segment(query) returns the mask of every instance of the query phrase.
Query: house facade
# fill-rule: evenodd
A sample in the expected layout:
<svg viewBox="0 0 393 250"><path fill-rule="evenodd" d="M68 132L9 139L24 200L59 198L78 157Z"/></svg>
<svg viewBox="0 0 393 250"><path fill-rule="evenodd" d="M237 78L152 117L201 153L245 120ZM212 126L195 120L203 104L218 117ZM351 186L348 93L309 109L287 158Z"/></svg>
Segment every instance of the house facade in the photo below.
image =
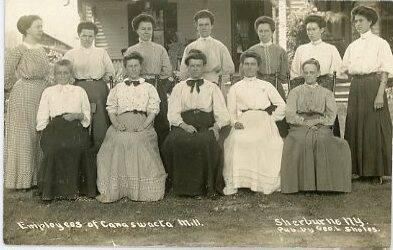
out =
<svg viewBox="0 0 393 250"><path fill-rule="evenodd" d="M138 42L138 38L131 26L132 19L137 15L143 12L148 13L154 16L157 23L154 31L153 40L161 44L168 49L173 42L177 41L184 46L197 38L197 34L193 21L193 16L196 11L203 9L210 9L215 15L215 21L213 31L213 36L223 42L232 54L236 66L241 53L255 43L259 42L257 35L254 30L253 25L256 18L261 15L274 16L276 13L275 0L234 0L79 0L79 13L82 20L90 20L95 22L99 27L100 31L96 40L96 46L101 47L106 47L112 59L117 60L122 59L121 49L126 48Z"/></svg>

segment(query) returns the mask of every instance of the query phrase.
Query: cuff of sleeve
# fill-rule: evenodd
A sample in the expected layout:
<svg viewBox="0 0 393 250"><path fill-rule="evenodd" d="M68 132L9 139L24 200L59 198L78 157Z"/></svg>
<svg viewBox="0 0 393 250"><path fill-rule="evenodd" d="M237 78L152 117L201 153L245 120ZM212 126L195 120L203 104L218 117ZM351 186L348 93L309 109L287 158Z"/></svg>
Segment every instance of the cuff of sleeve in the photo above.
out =
<svg viewBox="0 0 393 250"><path fill-rule="evenodd" d="M178 127L182 122L183 124L183 120L181 119L182 120L170 121L170 125Z"/></svg>

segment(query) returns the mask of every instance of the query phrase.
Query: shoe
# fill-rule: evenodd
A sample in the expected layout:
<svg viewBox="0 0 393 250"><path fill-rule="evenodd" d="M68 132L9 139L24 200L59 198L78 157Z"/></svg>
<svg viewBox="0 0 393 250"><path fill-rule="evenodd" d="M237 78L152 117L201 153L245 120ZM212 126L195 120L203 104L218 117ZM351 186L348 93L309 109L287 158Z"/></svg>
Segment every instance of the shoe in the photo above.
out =
<svg viewBox="0 0 393 250"><path fill-rule="evenodd" d="M108 200L105 196L101 194L102 195L98 195L96 198L96 200L102 203L111 203L115 201L112 201Z"/></svg>

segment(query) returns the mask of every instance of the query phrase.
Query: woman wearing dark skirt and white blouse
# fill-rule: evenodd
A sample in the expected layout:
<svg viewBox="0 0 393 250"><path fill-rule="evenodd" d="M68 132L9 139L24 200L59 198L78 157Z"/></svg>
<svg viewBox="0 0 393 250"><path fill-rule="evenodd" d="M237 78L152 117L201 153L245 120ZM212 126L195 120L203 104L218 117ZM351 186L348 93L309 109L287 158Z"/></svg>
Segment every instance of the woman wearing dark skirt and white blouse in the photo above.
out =
<svg viewBox="0 0 393 250"><path fill-rule="evenodd" d="M169 99L168 110L168 120L172 126L171 131L165 141L163 149L163 159L169 172L173 187L173 191L176 195L195 196L206 195L214 197L217 191L220 192L218 185L222 176L219 169L221 149L217 141L219 136L219 130L224 126L228 125L230 120L229 114L226 107L224 98L218 86L215 84L202 78L203 69L206 64L206 56L200 51L192 49L185 59L185 64L187 65L190 78L177 84L174 88Z"/></svg>
<svg viewBox="0 0 393 250"><path fill-rule="evenodd" d="M137 201L156 201L162 199L164 195L166 174L160 157L158 148L157 135L153 127L153 122L155 117L159 112L159 106L160 100L157 92L153 85L148 83L140 76L143 59L141 55L137 52L132 52L124 58L124 64L128 77L122 82L118 84L110 91L107 102L107 109L112 123L107 132L106 136L97 156L97 185L98 189L101 194L97 198L98 201L105 203L113 202L124 197Z"/></svg>
<svg viewBox="0 0 393 250"><path fill-rule="evenodd" d="M350 146L352 155L352 173L360 176L379 177L379 182L382 183L382 176L390 176L392 165L392 124L388 106L387 97L385 92L387 81L388 73L393 74L393 56L389 45L387 41L373 34L370 29L378 20L378 15L373 9L363 6L359 6L352 10L352 19L355 25L356 30L360 33L360 38L354 41L348 46L343 59L343 72L349 74L351 80L344 138L347 140Z"/></svg>
<svg viewBox="0 0 393 250"><path fill-rule="evenodd" d="M86 93L81 87L70 85L72 73L72 65L70 61L66 60L61 60L55 64L54 73L56 85L49 87L44 90L40 102L37 117L37 130L42 132L41 143L41 147L44 153L44 158L39 173L38 183L40 192L43 200L62 199L74 199L81 195L86 195L90 197L95 197L96 193L95 174L95 168L91 168L91 164L86 156L86 151L90 145L89 138L89 133L87 128L90 124L90 104Z"/></svg>

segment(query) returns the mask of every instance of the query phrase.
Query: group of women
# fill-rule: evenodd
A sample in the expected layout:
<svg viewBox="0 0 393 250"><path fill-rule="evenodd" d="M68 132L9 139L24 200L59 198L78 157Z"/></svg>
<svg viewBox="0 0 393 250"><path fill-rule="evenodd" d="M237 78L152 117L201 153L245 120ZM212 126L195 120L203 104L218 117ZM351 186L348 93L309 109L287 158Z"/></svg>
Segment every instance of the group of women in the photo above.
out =
<svg viewBox="0 0 393 250"><path fill-rule="evenodd" d="M82 22L77 29L81 44L80 48L70 50L53 67L54 82L47 80L51 68L43 48L39 44L42 33L42 19L34 15L21 17L17 25L24 38L24 42L7 54L5 64L5 90L11 92L6 114L5 187L9 189L28 189L38 184L38 190L43 200L64 199L75 199L80 196L94 197L105 204L126 197L138 201L155 201L163 198L166 190L176 195L217 197L217 193L235 194L240 187L267 194L277 191L292 193L300 191L327 191L350 192L352 174L380 177L391 174L392 127L385 91L388 73L393 73L393 57L388 42L370 32L378 17L373 9L359 5L352 12L352 19L361 37L349 45L342 61L335 47L321 41L321 35L326 25L322 17L312 15L306 18L305 23L311 43L298 47L292 66L292 78L300 78L302 84L290 90L286 104L282 84L289 70L287 55L281 47L272 43L275 22L269 17L259 17L254 24L261 42L242 54L240 60L243 79L232 85L226 99L217 84L220 75L234 71L233 63L225 46L210 36L215 17L208 9L197 12L194 19L200 38L186 47L181 66L182 80L173 87L171 83L171 67L166 49L151 41L154 28L154 18L142 13L131 22L139 37L139 43L129 48L124 55L124 66L127 77L109 91L106 84L115 72L107 52L92 45L98 30L94 23ZM349 97L344 140L332 134L337 120L337 111L330 76L335 70L341 77L349 76L352 82Z"/></svg>

